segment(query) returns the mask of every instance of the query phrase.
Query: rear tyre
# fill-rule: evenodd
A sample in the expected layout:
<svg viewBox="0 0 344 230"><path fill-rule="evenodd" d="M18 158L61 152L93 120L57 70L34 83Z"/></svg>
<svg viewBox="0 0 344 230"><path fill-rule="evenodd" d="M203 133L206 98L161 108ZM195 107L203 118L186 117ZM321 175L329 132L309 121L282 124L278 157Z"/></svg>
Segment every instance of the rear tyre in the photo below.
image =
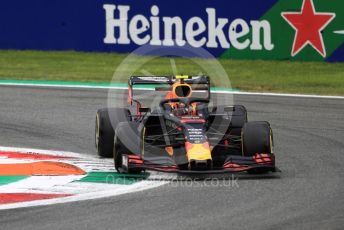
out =
<svg viewBox="0 0 344 230"><path fill-rule="evenodd" d="M226 112L225 109L228 106L219 105L221 106L217 106L215 109L216 114L225 114L229 113L229 115L232 115L231 118L227 132L228 134L228 131L231 135L235 135L240 136L241 134L241 130L245 123L247 123L247 112L246 108L242 105L234 105L233 108L234 106L233 112Z"/></svg>
<svg viewBox="0 0 344 230"><path fill-rule="evenodd" d="M244 124L242 131L242 154L245 156L252 156L256 154L257 153L268 153L268 154L272 153L273 149L273 136L271 128L269 123L265 121L260 121L258 122L248 122Z"/></svg>
<svg viewBox="0 0 344 230"><path fill-rule="evenodd" d="M242 130L242 128L247 121L247 112L246 108L242 105L234 105L233 111L228 111L230 112L225 111L226 106L221 105L216 107L215 110L216 114L227 114L230 116L230 120L227 120L225 115L223 120L221 120L222 125L228 125L224 131L224 126L217 128L217 130L222 130L219 132L224 132L224 134L228 134L232 137L240 138ZM231 147L225 146L225 139L219 143L221 145L215 145L212 151L212 155L213 159L214 167L221 167L226 159L226 154L237 155L241 155L241 151L237 146ZM216 129L216 125L212 127Z"/></svg>
<svg viewBox="0 0 344 230"><path fill-rule="evenodd" d="M246 108L242 105L235 105L234 108L233 115L231 121L231 129L230 134L240 136L241 134L242 127L243 127L246 122L247 124L248 119L247 118L247 112Z"/></svg>
<svg viewBox="0 0 344 230"><path fill-rule="evenodd" d="M97 151L98 155L102 157L113 157L113 146L115 133L114 131L116 127L119 122L130 121L130 110L123 108L105 108L97 111L96 117L95 132L95 144Z"/></svg>

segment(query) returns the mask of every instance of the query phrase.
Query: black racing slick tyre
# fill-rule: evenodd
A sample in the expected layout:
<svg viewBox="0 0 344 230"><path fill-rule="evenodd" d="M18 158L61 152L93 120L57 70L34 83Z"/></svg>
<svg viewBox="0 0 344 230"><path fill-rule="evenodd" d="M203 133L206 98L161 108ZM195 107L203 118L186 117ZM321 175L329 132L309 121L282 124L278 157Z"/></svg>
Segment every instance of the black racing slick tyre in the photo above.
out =
<svg viewBox="0 0 344 230"><path fill-rule="evenodd" d="M248 122L244 124L242 131L242 154L245 156L252 156L256 154L257 153L268 153L268 154L273 152L273 136L271 128L269 123L265 121L261 121L257 122Z"/></svg>
<svg viewBox="0 0 344 230"><path fill-rule="evenodd" d="M143 170L138 168L132 169L134 168L125 168L123 167L122 156L125 155L130 155L139 154L140 152L140 146L137 132L137 126L126 122L119 123L115 131L116 133L114 138L114 142L113 155L115 168L118 172L122 173L137 174L141 173Z"/></svg>
<svg viewBox="0 0 344 230"><path fill-rule="evenodd" d="M225 114L230 113L228 114L232 115L231 122L231 126L237 127L240 128L247 122L247 112L246 108L242 105L234 105L233 107L233 111L231 112L227 112L225 111L228 106L220 105L218 106L217 106L212 110L217 114Z"/></svg>
<svg viewBox="0 0 344 230"><path fill-rule="evenodd" d="M113 157L113 151L115 131L114 131L116 127L119 122L130 121L130 110L123 108L105 108L97 111L96 117L95 132L95 144L97 151L98 155L102 157Z"/></svg>
<svg viewBox="0 0 344 230"><path fill-rule="evenodd" d="M247 112L246 108L242 105L235 105L234 108L233 115L231 121L231 126L234 128L242 128L247 121Z"/></svg>
<svg viewBox="0 0 344 230"><path fill-rule="evenodd" d="M240 136L241 134L241 130L245 123L248 121L247 116L247 112L246 108L242 105L234 105L233 107L233 111L231 112L226 112L225 109L228 106L219 105L221 106L217 106L215 109L216 114L227 114L231 115L231 118L227 132L231 134L231 135L235 135Z"/></svg>
<svg viewBox="0 0 344 230"><path fill-rule="evenodd" d="M137 174L139 174L144 170L140 169L129 169L123 170L122 165L122 156L125 155L129 155L133 154L131 153L122 145L118 139L115 139L115 144L116 146L114 150L114 162L116 171L120 173Z"/></svg>
<svg viewBox="0 0 344 230"><path fill-rule="evenodd" d="M246 108L242 105L235 105L233 115L231 119L231 129L230 134L240 136L242 128L247 121L248 121L247 116L247 112Z"/></svg>

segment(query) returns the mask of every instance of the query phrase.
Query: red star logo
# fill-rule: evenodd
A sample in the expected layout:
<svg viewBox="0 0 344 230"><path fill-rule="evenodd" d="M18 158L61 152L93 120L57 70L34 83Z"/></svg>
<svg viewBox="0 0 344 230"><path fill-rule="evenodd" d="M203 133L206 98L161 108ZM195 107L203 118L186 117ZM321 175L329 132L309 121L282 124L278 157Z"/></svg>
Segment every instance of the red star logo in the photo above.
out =
<svg viewBox="0 0 344 230"><path fill-rule="evenodd" d="M293 46L291 54L293 56L297 55L308 43L320 54L324 57L326 57L326 51L323 40L322 33L321 33L324 29L335 17L335 13L323 13L316 12L314 7L313 0L304 0L301 12L282 12L282 16L290 25L296 31L294 39Z"/></svg>

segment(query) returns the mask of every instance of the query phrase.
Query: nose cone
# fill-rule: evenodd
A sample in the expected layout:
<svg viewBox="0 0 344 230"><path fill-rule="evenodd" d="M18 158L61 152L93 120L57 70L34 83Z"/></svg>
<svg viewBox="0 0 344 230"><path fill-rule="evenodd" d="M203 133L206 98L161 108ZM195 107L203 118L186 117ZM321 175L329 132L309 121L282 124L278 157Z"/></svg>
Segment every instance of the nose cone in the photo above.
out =
<svg viewBox="0 0 344 230"><path fill-rule="evenodd" d="M189 162L193 161L191 160L202 161L212 160L210 148L208 142L203 143L199 144L192 143L188 142L185 143L187 155Z"/></svg>

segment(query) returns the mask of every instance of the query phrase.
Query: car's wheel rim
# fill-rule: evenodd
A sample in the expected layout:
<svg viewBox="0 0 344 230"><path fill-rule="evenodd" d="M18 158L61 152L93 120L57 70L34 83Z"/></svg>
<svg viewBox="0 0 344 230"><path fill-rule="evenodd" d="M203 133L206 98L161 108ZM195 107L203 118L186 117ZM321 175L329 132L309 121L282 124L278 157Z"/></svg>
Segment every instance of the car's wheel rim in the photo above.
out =
<svg viewBox="0 0 344 230"><path fill-rule="evenodd" d="M273 141L272 132L270 128L270 137L269 135L270 139L270 153L273 153L274 149L273 151Z"/></svg>

